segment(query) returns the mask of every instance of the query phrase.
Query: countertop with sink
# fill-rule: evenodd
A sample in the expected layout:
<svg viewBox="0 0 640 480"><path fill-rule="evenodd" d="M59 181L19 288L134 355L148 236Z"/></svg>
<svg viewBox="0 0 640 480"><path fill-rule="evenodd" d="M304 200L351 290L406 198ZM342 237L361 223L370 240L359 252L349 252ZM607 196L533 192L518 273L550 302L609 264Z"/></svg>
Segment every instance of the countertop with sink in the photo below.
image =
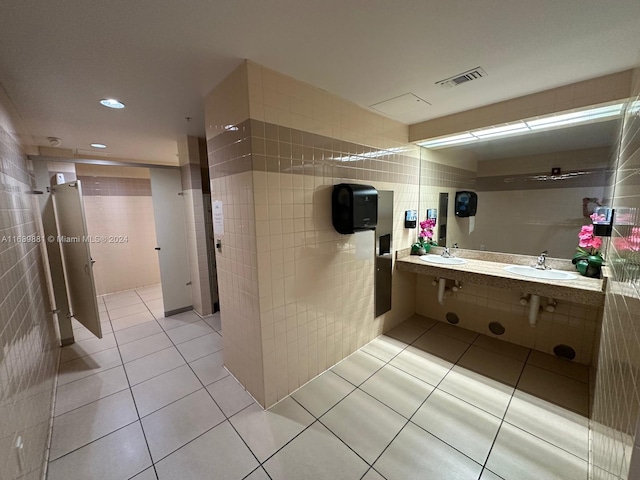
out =
<svg viewBox="0 0 640 480"><path fill-rule="evenodd" d="M587 278L578 274L568 260L549 259L548 263L553 269L574 273L576 278L566 279L543 279L530 277L508 271L506 267L517 265L529 266L535 264L535 258L521 255L513 255L465 250L454 250L455 258L465 259L465 264L443 264L427 262L409 254L409 249L397 251L396 268L400 270L465 282L518 291L528 294L532 294L600 307L604 305L606 278L602 279ZM431 253L438 256L441 252L442 248L433 248Z"/></svg>

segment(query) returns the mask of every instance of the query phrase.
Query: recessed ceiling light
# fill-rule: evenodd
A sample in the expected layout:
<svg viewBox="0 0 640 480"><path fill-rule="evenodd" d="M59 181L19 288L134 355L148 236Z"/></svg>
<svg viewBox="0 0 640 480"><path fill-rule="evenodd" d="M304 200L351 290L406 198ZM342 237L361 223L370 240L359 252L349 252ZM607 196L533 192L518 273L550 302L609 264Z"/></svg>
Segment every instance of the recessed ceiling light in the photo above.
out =
<svg viewBox="0 0 640 480"><path fill-rule="evenodd" d="M115 99L109 98L111 99L104 99L100 100L100 103L104 106L110 108L117 109L121 109L125 108L125 104Z"/></svg>
<svg viewBox="0 0 640 480"><path fill-rule="evenodd" d="M104 149L108 147L104 144L98 143L91 143L90 146L94 148L100 149Z"/></svg>

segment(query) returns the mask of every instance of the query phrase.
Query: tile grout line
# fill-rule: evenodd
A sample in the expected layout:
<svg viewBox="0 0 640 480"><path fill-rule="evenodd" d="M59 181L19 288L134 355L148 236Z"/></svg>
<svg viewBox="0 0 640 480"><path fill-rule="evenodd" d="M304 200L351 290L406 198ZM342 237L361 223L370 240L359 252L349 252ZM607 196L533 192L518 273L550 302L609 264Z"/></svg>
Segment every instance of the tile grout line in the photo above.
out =
<svg viewBox="0 0 640 480"><path fill-rule="evenodd" d="M478 462L477 462L467 455L430 432L423 429L418 425L412 422L411 420L430 397L437 389L440 384L441 384L457 363L457 361L452 363L451 367L425 399L420 404L413 414L412 414L404 425L371 464L373 466L382 456L389 447L406 427L410 423L414 425L440 441L451 448L457 451L478 465ZM413 341L410 345L412 345L431 329L429 329ZM468 346L458 359L459 360L464 354L470 348L472 344L468 344Z"/></svg>
<svg viewBox="0 0 640 480"><path fill-rule="evenodd" d="M468 456L454 447L450 445L431 433L423 429L418 425L414 424L410 421L417 412L437 388L437 384L421 403L416 410L406 422L403 426L376 458L373 462L370 463L363 458L350 446L321 421L321 418L351 395L354 391L359 390L399 415L404 419L407 418L400 414L390 407L360 388L363 384L380 371L384 366L389 365L393 367L390 362L401 353L406 350L407 347L410 346L435 326L435 322L431 327L422 333L410 344L405 341L392 337L395 340L400 341L406 345L403 349L387 361L385 361L369 353L369 355L385 363L385 364L376 370L358 385L353 384L353 383L335 372L332 372L355 387L353 391L337 402L330 408L317 418L293 397L291 397L317 421L314 422L293 438L282 447L272 454L265 462L276 454L294 440L312 425L317 422L326 428L335 437L368 465L372 469L382 476L373 466L384 453L406 426L410 423L420 428L430 435L457 451L468 458ZM438 383L438 385L441 383L451 370L455 364L454 362L449 370ZM415 378L431 386L433 386L412 375ZM465 352L470 348L471 344L469 344ZM368 470L363 474L366 475ZM465 354L463 352L460 357ZM400 371L404 371L396 367ZM474 459L470 459L476 463Z"/></svg>
<svg viewBox="0 0 640 480"><path fill-rule="evenodd" d="M529 358L531 354L531 348L521 370L508 403L503 417L497 430L494 438L484 463L480 475L481 477L485 469L491 471L487 468L487 464L492 452L498 437L506 418L509 408L517 390L517 386L521 379L524 372L525 367Z"/></svg>
<svg viewBox="0 0 640 480"><path fill-rule="evenodd" d="M126 368L124 368L124 360L120 351L120 348L116 337L116 344L118 349L118 353L120 357L127 382L129 386L129 392L131 396L138 419L137 421L143 434L143 436L151 464L152 469L153 468L157 480L158 477L157 472L154 464L148 440L141 420L140 413L135 397L133 393L132 386ZM135 474L130 478L132 478L148 468L146 468L141 471ZM134 289L135 294L141 298L138 294ZM115 330L114 332L114 338L115 336ZM113 323L112 328L113 330Z"/></svg>
<svg viewBox="0 0 640 480"><path fill-rule="evenodd" d="M157 477L157 472L155 465L164 459L188 445L209 432L215 428L222 424L226 421L238 436L245 445L250 453L252 454L259 465L253 470L248 474L250 474L258 468L262 467L262 463L251 449L244 439L239 433L234 426L229 420L232 417L228 417L224 411L220 407L218 403L209 391L207 387L229 376L228 375L213 382L205 386L204 383L196 373L191 366L185 359L183 354L178 350L177 346L173 340L167 335L174 346L189 368L217 407L223 415L225 419L189 441L160 459L156 463L150 453L152 463ZM248 406L235 413L233 416L250 407L252 405L248 405ZM205 322L208 327L211 328L212 332L218 332L211 326ZM188 394L171 403L174 403L184 398L191 394ZM166 335L167 330L160 324L160 326ZM218 352L214 352L201 358L205 358L205 357ZM160 411L163 407L155 411ZM223 368L227 369L226 368L223 364ZM194 338L200 338L199 336ZM142 427L143 431L144 431L144 427ZM267 475L271 478L268 474ZM145 438L146 441L146 435Z"/></svg>

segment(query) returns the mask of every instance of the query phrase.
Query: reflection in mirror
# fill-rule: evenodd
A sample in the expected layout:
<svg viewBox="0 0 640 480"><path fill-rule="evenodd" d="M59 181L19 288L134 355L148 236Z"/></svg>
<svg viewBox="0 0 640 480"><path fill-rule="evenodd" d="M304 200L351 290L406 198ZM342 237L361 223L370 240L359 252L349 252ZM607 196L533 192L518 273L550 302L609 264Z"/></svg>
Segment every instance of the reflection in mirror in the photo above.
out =
<svg viewBox="0 0 640 480"><path fill-rule="evenodd" d="M581 226L590 223L589 215L596 205L611 203L614 170L611 163L615 159L622 113L578 124L568 124L546 131L530 131L523 135L486 139L465 144L456 144L436 149L421 147L420 206L419 217L423 218L428 208L437 208L440 193L449 193L446 245L457 243L461 248L530 255L536 255L547 249L551 257L570 258L574 255ZM456 216L454 203L457 191L472 190L478 194L477 215L465 218Z"/></svg>

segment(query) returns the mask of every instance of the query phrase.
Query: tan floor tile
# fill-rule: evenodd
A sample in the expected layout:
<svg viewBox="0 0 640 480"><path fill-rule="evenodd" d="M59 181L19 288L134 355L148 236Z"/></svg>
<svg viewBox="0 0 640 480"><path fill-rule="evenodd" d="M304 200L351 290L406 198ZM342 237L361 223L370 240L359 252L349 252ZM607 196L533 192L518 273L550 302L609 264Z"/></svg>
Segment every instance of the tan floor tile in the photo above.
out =
<svg viewBox="0 0 640 480"><path fill-rule="evenodd" d="M407 422L405 418L360 390L356 390L321 417L320 421L368 463L373 463Z"/></svg>
<svg viewBox="0 0 640 480"><path fill-rule="evenodd" d="M390 365L386 365L361 385L360 389L367 393L405 417L410 418L433 390L433 386L395 367Z"/></svg>
<svg viewBox="0 0 640 480"><path fill-rule="evenodd" d="M450 362L455 363L469 347L468 343L461 341L449 336L439 334L434 331L435 327L414 342L412 346L439 357Z"/></svg>
<svg viewBox="0 0 640 480"><path fill-rule="evenodd" d="M129 316L140 313L148 312L147 308L142 301L140 301L132 305L120 307L118 308L110 309L107 303L108 313L109 317L111 321L117 320L121 318Z"/></svg>
<svg viewBox="0 0 640 480"><path fill-rule="evenodd" d="M488 469L504 478L523 480L584 480L587 476L587 462L530 434L507 423L503 423L486 465Z"/></svg>
<svg viewBox="0 0 640 480"><path fill-rule="evenodd" d="M388 480L427 479L432 480L477 479L483 467L414 424L409 423L400 433L373 466L379 472Z"/></svg>
<svg viewBox="0 0 640 480"><path fill-rule="evenodd" d="M504 420L514 425L587 461L588 459L589 419L583 416L521 391L516 391Z"/></svg>
<svg viewBox="0 0 640 480"><path fill-rule="evenodd" d="M476 338L478 337L478 333L459 327L453 325L448 323L442 322L437 322L431 331L439 334L448 336L467 343L473 343Z"/></svg>
<svg viewBox="0 0 640 480"><path fill-rule="evenodd" d="M319 423L315 423L265 463L264 467L273 480L332 480L341 478L346 479L360 479L368 468L367 464L343 444L323 426Z"/></svg>
<svg viewBox="0 0 640 480"><path fill-rule="evenodd" d="M233 416L229 420L259 460L263 462L313 422L314 418L291 398L286 398L265 412L257 403L250 406Z"/></svg>
<svg viewBox="0 0 640 480"><path fill-rule="evenodd" d="M453 366L453 364L441 358L414 347L408 347L391 361L390 364L434 386L436 386L445 376Z"/></svg>
<svg viewBox="0 0 640 480"><path fill-rule="evenodd" d="M444 391L461 399L491 414L503 418L514 390L514 387L509 386L460 366L456 364L439 385L438 389Z"/></svg>
<svg viewBox="0 0 640 480"><path fill-rule="evenodd" d="M157 462L176 450L225 420L225 416L212 399L205 389L201 389L143 418L142 424L152 457L153 461Z"/></svg>
<svg viewBox="0 0 640 480"><path fill-rule="evenodd" d="M58 376L58 385L62 385L112 368L122 364L121 358L117 348L112 348L73 360L60 365Z"/></svg>
<svg viewBox="0 0 640 480"><path fill-rule="evenodd" d="M556 357L533 349L527 363L563 375L567 376L582 382L588 382L589 376L589 368L585 365L570 361L566 359Z"/></svg>
<svg viewBox="0 0 640 480"><path fill-rule="evenodd" d="M55 418L52 433L50 457L53 461L62 456L133 422L137 421L138 417L130 390L126 389L119 392L83 406Z"/></svg>
<svg viewBox="0 0 640 480"><path fill-rule="evenodd" d="M384 362L364 352L357 351L333 367L331 371L340 376L354 385L359 385L384 365Z"/></svg>
<svg viewBox="0 0 640 480"><path fill-rule="evenodd" d="M164 332L161 332L120 346L119 348L123 361L127 363L150 354L160 351L173 346L172 342Z"/></svg>
<svg viewBox="0 0 640 480"><path fill-rule="evenodd" d="M192 311L186 312L170 316L171 317L162 318L158 318L158 322L166 331L190 324L196 322L203 320L197 314ZM163 317L163 312L157 312L162 314ZM154 315L156 313L154 310Z"/></svg>
<svg viewBox="0 0 640 480"><path fill-rule="evenodd" d="M56 394L55 415L57 416L125 389L128 389L128 385L124 370L121 365L117 367L59 386Z"/></svg>
<svg viewBox="0 0 640 480"><path fill-rule="evenodd" d="M526 361L530 351L528 348L484 335L479 335L477 339L472 343L476 346L490 350L523 362Z"/></svg>
<svg viewBox="0 0 640 480"><path fill-rule="evenodd" d="M417 412L411 421L471 458L480 464L484 464L492 445L501 423L500 419L449 394L435 390Z"/></svg>
<svg viewBox="0 0 640 480"><path fill-rule="evenodd" d="M209 385L207 389L215 401L226 416L230 417L250 405L255 404L254 400L247 392L242 385L237 382L234 377L230 375Z"/></svg>
<svg viewBox="0 0 640 480"><path fill-rule="evenodd" d="M222 338L218 333L207 327L211 333L207 334L201 336L177 345L178 349L188 363L198 359L219 351L223 349ZM170 330L171 333L176 330Z"/></svg>
<svg viewBox="0 0 640 480"><path fill-rule="evenodd" d="M134 314L124 317L119 318L111 321L114 332L125 329L148 322L155 320L153 316L148 310L143 312Z"/></svg>
<svg viewBox="0 0 640 480"><path fill-rule="evenodd" d="M156 464L157 471L159 480L200 480L208 478L223 479L242 479L260 465L231 426L225 421L173 453Z"/></svg>
<svg viewBox="0 0 640 480"><path fill-rule="evenodd" d="M469 349L460 359L458 363L461 366L511 386L515 386L524 366L524 363L509 357L472 345Z"/></svg>
<svg viewBox="0 0 640 480"><path fill-rule="evenodd" d="M174 346L166 349L162 350L132 361L126 364L125 367L129 381L132 386L185 364L184 360L178 351Z"/></svg>
<svg viewBox="0 0 640 480"><path fill-rule="evenodd" d="M314 379L292 394L292 397L316 417L319 417L354 390L355 386L345 380L341 377L331 371L327 371Z"/></svg>
<svg viewBox="0 0 640 480"><path fill-rule="evenodd" d="M428 330L421 326L411 323L404 322L385 333L386 336L391 337L406 343L411 343L427 331Z"/></svg>
<svg viewBox="0 0 640 480"><path fill-rule="evenodd" d="M223 359L223 352L221 351L216 352L189 363L190 366L203 384L207 386L214 382L224 378L230 374L224 366Z"/></svg>
<svg viewBox="0 0 640 480"><path fill-rule="evenodd" d="M124 329L119 330L114 333L119 346L122 346L128 343L148 337L163 332L163 331L159 324L154 319L153 320Z"/></svg>
<svg viewBox="0 0 640 480"><path fill-rule="evenodd" d="M385 335L382 335L361 348L362 351L378 358L385 362L389 361L407 347L406 343Z"/></svg>
<svg viewBox="0 0 640 480"><path fill-rule="evenodd" d="M588 384L540 368L527 363L524 369L522 376L516 389L526 392L560 406L571 410L584 416L588 416L589 400Z"/></svg>
<svg viewBox="0 0 640 480"><path fill-rule="evenodd" d="M116 347L115 336L111 334L103 332L103 338L101 339L94 336L85 340L76 341L76 343L61 348L61 363L63 363L92 354L112 348Z"/></svg>
<svg viewBox="0 0 640 480"><path fill-rule="evenodd" d="M173 329L167 330L167 334L176 345L208 334L215 333L211 327L201 320Z"/></svg>
<svg viewBox="0 0 640 480"><path fill-rule="evenodd" d="M195 376L188 366L184 365L132 387L132 390L140 416L143 417L203 387Z"/></svg>
<svg viewBox="0 0 640 480"><path fill-rule="evenodd" d="M104 437L50 463L47 476L47 480L105 480L130 478L151 466L151 461L139 421Z"/></svg>

